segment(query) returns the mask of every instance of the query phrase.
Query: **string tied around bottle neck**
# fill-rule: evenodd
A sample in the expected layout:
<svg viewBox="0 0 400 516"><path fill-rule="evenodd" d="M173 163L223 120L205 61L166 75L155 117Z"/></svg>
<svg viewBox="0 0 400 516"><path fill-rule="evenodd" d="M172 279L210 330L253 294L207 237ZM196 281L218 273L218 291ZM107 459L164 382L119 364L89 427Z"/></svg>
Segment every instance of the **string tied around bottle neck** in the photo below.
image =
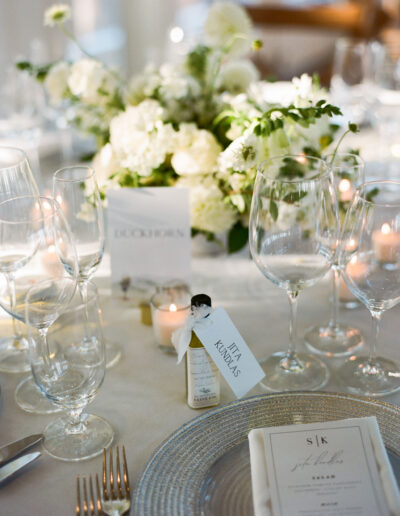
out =
<svg viewBox="0 0 400 516"><path fill-rule="evenodd" d="M178 354L178 358L177 363L180 363L190 344L193 330L209 325L211 322L208 317L212 311L211 307L203 304L199 306L192 306L191 311L187 316L183 325L172 333L172 342Z"/></svg>

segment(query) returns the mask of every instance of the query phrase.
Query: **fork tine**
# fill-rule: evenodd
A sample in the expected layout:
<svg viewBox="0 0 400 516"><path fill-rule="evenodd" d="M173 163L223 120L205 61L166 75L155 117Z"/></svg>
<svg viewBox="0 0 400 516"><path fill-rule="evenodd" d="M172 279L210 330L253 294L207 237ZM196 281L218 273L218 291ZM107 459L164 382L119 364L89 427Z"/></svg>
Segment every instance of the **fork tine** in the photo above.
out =
<svg viewBox="0 0 400 516"><path fill-rule="evenodd" d="M104 447L103 452L103 473L102 477L103 497L105 500L108 500L109 496L107 486L107 481L106 462L106 450Z"/></svg>
<svg viewBox="0 0 400 516"><path fill-rule="evenodd" d="M110 491L110 495L112 500L116 500L116 496L114 488L114 479L113 462L113 458L112 447L110 447L109 462L109 471Z"/></svg>
<svg viewBox="0 0 400 516"><path fill-rule="evenodd" d="M120 447L116 446L116 468L117 482L118 494L118 498L121 499L123 498L121 482L121 474L120 463L119 448Z"/></svg>
<svg viewBox="0 0 400 516"><path fill-rule="evenodd" d="M127 499L128 498L130 498L130 489L128 471L126 457L125 451L125 447L123 444L122 449L123 471L123 475L125 490Z"/></svg>
<svg viewBox="0 0 400 516"><path fill-rule="evenodd" d="M101 505L101 501L100 490L98 474L96 474L96 486L97 504L97 509L99 516L101 516L102 507Z"/></svg>
<svg viewBox="0 0 400 516"><path fill-rule="evenodd" d="M90 516L96 516L95 512L94 495L93 488L92 475L90 475L89 478L89 500Z"/></svg>
<svg viewBox="0 0 400 516"><path fill-rule="evenodd" d="M83 480L83 495L84 493L83 500L83 506L84 516L89 516L88 511L88 498L87 493L86 476L84 475L82 476Z"/></svg>
<svg viewBox="0 0 400 516"><path fill-rule="evenodd" d="M81 504L80 485L80 478L78 474L77 477L77 497L76 512L76 516L81 516Z"/></svg>

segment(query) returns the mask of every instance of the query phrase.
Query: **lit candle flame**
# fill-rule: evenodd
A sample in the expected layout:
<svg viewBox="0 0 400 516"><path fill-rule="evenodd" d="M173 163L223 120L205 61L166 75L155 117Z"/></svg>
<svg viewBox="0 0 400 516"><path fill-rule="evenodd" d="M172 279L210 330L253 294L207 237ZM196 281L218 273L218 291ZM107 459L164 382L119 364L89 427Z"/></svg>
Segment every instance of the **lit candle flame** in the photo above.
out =
<svg viewBox="0 0 400 516"><path fill-rule="evenodd" d="M386 223L385 222L382 226L381 230L382 234L389 234L391 231L390 225Z"/></svg>
<svg viewBox="0 0 400 516"><path fill-rule="evenodd" d="M55 253L56 250L55 245L51 244L48 249L49 253Z"/></svg>
<svg viewBox="0 0 400 516"><path fill-rule="evenodd" d="M177 310L177 308L175 304L171 304L169 308L169 311L174 312L178 311Z"/></svg>
<svg viewBox="0 0 400 516"><path fill-rule="evenodd" d="M304 164L308 161L307 160L304 153L300 153L302 154L300 155L296 158L296 161L302 164Z"/></svg>
<svg viewBox="0 0 400 516"><path fill-rule="evenodd" d="M339 186L338 187L340 192L342 193L347 192L350 190L351 186L351 182L347 179L343 179L339 182Z"/></svg>

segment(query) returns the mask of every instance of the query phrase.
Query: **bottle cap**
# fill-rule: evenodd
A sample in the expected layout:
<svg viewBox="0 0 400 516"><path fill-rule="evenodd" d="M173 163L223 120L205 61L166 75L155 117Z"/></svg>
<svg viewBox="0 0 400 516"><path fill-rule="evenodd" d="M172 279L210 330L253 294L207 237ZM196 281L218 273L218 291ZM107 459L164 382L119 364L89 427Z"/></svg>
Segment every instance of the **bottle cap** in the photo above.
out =
<svg viewBox="0 0 400 516"><path fill-rule="evenodd" d="M209 306L210 307L212 306L211 299L208 295L204 294L200 294L193 296L191 299L191 306L193 307L197 307L203 305Z"/></svg>

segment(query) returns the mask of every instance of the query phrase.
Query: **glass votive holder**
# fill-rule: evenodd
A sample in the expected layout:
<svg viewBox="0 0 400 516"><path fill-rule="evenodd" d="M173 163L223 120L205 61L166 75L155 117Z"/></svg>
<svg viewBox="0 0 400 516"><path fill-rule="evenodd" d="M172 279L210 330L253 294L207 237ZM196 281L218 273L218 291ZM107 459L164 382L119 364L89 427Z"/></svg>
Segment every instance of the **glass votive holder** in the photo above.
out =
<svg viewBox="0 0 400 516"><path fill-rule="evenodd" d="M167 287L160 290L151 297L151 311L154 335L157 346L164 351L175 354L177 353L172 343L172 333L177 329L183 325L186 317L190 311L190 302L191 296L188 290L179 288L175 289L171 287Z"/></svg>

